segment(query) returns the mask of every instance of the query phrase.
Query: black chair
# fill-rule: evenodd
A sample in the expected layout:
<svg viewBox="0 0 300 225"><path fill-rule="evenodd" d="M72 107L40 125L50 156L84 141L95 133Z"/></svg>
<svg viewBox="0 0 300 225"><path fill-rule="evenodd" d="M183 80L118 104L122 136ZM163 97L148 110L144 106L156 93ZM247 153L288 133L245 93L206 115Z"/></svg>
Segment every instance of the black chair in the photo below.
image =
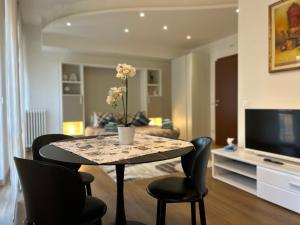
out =
<svg viewBox="0 0 300 225"><path fill-rule="evenodd" d="M205 209L204 202L204 198L208 193L205 180L206 176L207 167L210 151L210 146L212 142L212 139L208 137L201 137L191 141L194 146L194 150L186 155L181 157L181 161L184 172L187 177L169 177L157 180L149 184L147 190L149 194L158 200L157 209L157 216L156 225L165 225L166 203L191 202L191 213L192 225L196 225L196 219L195 206L196 202L199 202L199 211L200 215L201 225L206 225Z"/></svg>
<svg viewBox="0 0 300 225"><path fill-rule="evenodd" d="M34 140L32 145L33 157L34 160L44 161L52 163L55 163L69 168L77 172L81 165L76 164L66 163L55 161L51 161L44 158L40 156L39 151L42 147L49 144L53 142L65 140L74 138L70 136L62 134L46 134L48 135L43 135L38 137ZM79 174L85 186L87 195L92 195L91 189L91 185L90 185L93 181L94 180L94 176L88 173L84 172L79 172Z"/></svg>
<svg viewBox="0 0 300 225"><path fill-rule="evenodd" d="M107 207L105 203L99 199L90 196L86 196L84 186L78 173L63 166L45 162L16 158L14 158L23 191L26 211L26 225L88 225L100 225L102 224L101 220L105 213L106 213Z"/></svg>

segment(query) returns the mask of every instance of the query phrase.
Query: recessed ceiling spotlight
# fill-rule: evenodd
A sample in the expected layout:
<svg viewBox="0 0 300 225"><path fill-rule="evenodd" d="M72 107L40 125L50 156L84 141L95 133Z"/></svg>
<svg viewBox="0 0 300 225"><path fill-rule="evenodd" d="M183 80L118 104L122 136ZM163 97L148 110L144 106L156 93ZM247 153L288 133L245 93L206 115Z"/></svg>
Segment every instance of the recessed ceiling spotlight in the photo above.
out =
<svg viewBox="0 0 300 225"><path fill-rule="evenodd" d="M129 33L129 29L127 28L125 28L124 31L125 33Z"/></svg>
<svg viewBox="0 0 300 225"><path fill-rule="evenodd" d="M71 22L66 22L66 26L71 26L72 25Z"/></svg>
<svg viewBox="0 0 300 225"><path fill-rule="evenodd" d="M166 26L163 26L163 30L168 30L168 26L164 25Z"/></svg>
<svg viewBox="0 0 300 225"><path fill-rule="evenodd" d="M144 12L140 12L139 16L141 17L145 17L145 13Z"/></svg>
<svg viewBox="0 0 300 225"><path fill-rule="evenodd" d="M185 37L187 38L186 39L190 40L191 38L191 36L189 35Z"/></svg>
<svg viewBox="0 0 300 225"><path fill-rule="evenodd" d="M236 10L236 13L240 13L238 12L240 11L238 7Z"/></svg>

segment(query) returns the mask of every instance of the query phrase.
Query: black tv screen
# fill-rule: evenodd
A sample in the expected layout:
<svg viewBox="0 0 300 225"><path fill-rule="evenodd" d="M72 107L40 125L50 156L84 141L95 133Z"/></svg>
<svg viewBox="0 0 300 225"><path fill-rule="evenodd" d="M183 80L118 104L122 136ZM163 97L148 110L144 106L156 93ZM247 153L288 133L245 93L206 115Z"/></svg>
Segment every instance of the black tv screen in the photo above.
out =
<svg viewBox="0 0 300 225"><path fill-rule="evenodd" d="M246 109L246 121L245 142L246 148L252 149L260 151L292 157L300 158L300 110L285 110L263 109Z"/></svg>

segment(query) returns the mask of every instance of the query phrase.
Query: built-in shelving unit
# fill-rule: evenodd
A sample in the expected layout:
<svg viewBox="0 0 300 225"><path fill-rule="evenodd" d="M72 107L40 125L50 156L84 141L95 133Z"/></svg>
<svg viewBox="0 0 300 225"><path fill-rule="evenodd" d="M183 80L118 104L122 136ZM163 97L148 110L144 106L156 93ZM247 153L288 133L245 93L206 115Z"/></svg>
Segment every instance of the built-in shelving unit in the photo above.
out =
<svg viewBox="0 0 300 225"><path fill-rule="evenodd" d="M158 69L144 69L146 70L142 70L140 75L141 77L141 93L142 99L147 99L141 103L141 107L143 111L147 112L148 117L157 118L162 118L163 116L163 111L162 90L162 71Z"/></svg>
<svg viewBox="0 0 300 225"><path fill-rule="evenodd" d="M82 80L83 80L81 72L81 67L80 65L72 64L62 64L62 86L63 95L82 95Z"/></svg>
<svg viewBox="0 0 300 225"><path fill-rule="evenodd" d="M76 136L83 134L84 114L84 98L83 69L83 65L79 64L66 63L62 63L61 68L62 101L63 127L63 133Z"/></svg>
<svg viewBox="0 0 300 225"><path fill-rule="evenodd" d="M147 90L148 96L155 97L160 97L161 95L161 75L160 70L148 70L147 73Z"/></svg>

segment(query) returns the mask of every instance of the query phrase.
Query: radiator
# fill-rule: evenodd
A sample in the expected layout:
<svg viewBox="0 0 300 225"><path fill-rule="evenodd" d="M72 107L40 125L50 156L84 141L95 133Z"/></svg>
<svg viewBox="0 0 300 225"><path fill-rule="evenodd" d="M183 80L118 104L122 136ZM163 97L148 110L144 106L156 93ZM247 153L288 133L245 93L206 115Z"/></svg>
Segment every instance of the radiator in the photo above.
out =
<svg viewBox="0 0 300 225"><path fill-rule="evenodd" d="M46 110L28 110L30 111L26 111L26 125L25 142L26 148L31 148L31 147L33 140L39 136L46 134Z"/></svg>

